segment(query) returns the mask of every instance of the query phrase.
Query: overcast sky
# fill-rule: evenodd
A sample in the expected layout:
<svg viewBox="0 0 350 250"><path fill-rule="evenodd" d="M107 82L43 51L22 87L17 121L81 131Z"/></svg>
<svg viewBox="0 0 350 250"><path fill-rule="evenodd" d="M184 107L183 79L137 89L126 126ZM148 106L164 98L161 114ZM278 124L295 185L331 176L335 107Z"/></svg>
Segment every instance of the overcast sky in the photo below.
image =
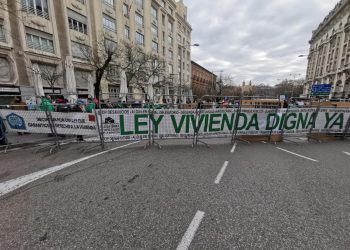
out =
<svg viewBox="0 0 350 250"><path fill-rule="evenodd" d="M309 49L308 42L313 31L339 0L213 0L183 0L188 7L189 22L192 26L192 43L200 43L200 47L192 47L192 59L209 70L223 70L225 75L231 75L234 79L236 85L242 83L243 80L274 85L279 81L277 79L294 78L290 74L300 74L305 78L307 58L297 58L301 54L307 54Z"/></svg>

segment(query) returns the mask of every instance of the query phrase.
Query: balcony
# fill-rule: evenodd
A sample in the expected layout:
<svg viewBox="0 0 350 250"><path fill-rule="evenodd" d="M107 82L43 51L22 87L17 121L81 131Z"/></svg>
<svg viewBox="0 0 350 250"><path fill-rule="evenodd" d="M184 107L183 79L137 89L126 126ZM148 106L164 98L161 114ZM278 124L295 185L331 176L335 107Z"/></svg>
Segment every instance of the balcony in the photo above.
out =
<svg viewBox="0 0 350 250"><path fill-rule="evenodd" d="M48 10L42 9L37 8L37 7L35 8L32 6L27 5L25 2L22 2L22 10L30 14L34 14L33 15L39 16L48 20L49 20L49 15Z"/></svg>
<svg viewBox="0 0 350 250"><path fill-rule="evenodd" d="M0 42L5 43L6 43L6 38L5 33L2 26L0 26Z"/></svg>

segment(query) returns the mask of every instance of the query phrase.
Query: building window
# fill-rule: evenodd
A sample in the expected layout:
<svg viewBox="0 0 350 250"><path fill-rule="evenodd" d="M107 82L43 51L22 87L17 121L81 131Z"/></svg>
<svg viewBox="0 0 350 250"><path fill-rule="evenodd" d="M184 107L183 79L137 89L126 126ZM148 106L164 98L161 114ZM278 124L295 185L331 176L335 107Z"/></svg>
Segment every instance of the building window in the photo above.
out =
<svg viewBox="0 0 350 250"><path fill-rule="evenodd" d="M54 47L53 40L51 35L46 34L44 35L48 37L43 37L36 35L28 33L26 35L26 41L28 48L44 51L44 52L55 53ZM46 38L49 37L51 38Z"/></svg>
<svg viewBox="0 0 350 250"><path fill-rule="evenodd" d="M136 25L142 28L144 27L143 15L142 17L140 14L136 13L135 17Z"/></svg>
<svg viewBox="0 0 350 250"><path fill-rule="evenodd" d="M162 25L165 26L165 17L166 16L162 15Z"/></svg>
<svg viewBox="0 0 350 250"><path fill-rule="evenodd" d="M111 7L114 7L114 0L103 0L103 3Z"/></svg>
<svg viewBox="0 0 350 250"><path fill-rule="evenodd" d="M173 23L169 21L168 22L168 32L173 32Z"/></svg>
<svg viewBox="0 0 350 250"><path fill-rule="evenodd" d="M32 14L45 18L45 19L49 19L49 15L48 8L47 0L22 0L22 10L28 13Z"/></svg>
<svg viewBox="0 0 350 250"><path fill-rule="evenodd" d="M137 7L143 9L143 0L137 0L135 1L137 6Z"/></svg>
<svg viewBox="0 0 350 250"><path fill-rule="evenodd" d="M180 44L181 42L181 35L179 33L177 36L177 40Z"/></svg>
<svg viewBox="0 0 350 250"><path fill-rule="evenodd" d="M171 75L173 72L173 65L172 64L168 64L168 70Z"/></svg>
<svg viewBox="0 0 350 250"><path fill-rule="evenodd" d="M85 4L85 0L76 0L76 1L81 3L84 4Z"/></svg>
<svg viewBox="0 0 350 250"><path fill-rule="evenodd" d="M152 33L154 37L158 37L158 27L154 25L153 24L151 28L152 32Z"/></svg>
<svg viewBox="0 0 350 250"><path fill-rule="evenodd" d="M117 43L111 40L105 38L104 41L105 50L108 51L116 51L117 47Z"/></svg>
<svg viewBox="0 0 350 250"><path fill-rule="evenodd" d="M72 47L72 54L73 58L83 59L84 60L88 60L89 58L89 47L83 44L71 41Z"/></svg>
<svg viewBox="0 0 350 250"><path fill-rule="evenodd" d="M73 30L75 30L82 33L87 34L87 24L86 26L87 21L86 17L83 16L73 11L69 10L68 11L68 18L69 28Z"/></svg>
<svg viewBox="0 0 350 250"><path fill-rule="evenodd" d="M144 45L144 35L138 32L136 32L136 38L135 36L136 40L136 43L139 45Z"/></svg>
<svg viewBox="0 0 350 250"><path fill-rule="evenodd" d="M129 8L128 4L124 3L123 6L123 15L128 18L129 18Z"/></svg>
<svg viewBox="0 0 350 250"><path fill-rule="evenodd" d="M152 42L152 51L158 53L158 43L153 41Z"/></svg>
<svg viewBox="0 0 350 250"><path fill-rule="evenodd" d="M168 53L168 58L169 60L173 60L173 52L169 50Z"/></svg>
<svg viewBox="0 0 350 250"><path fill-rule="evenodd" d="M158 10L153 6L151 6L151 16L154 18L152 19L158 20Z"/></svg>
<svg viewBox="0 0 350 250"><path fill-rule="evenodd" d="M130 39L130 28L127 26L125 26L124 31L125 38Z"/></svg>
<svg viewBox="0 0 350 250"><path fill-rule="evenodd" d="M103 27L106 29L111 31L116 32L116 23L114 19L105 15L103 15Z"/></svg>
<svg viewBox="0 0 350 250"><path fill-rule="evenodd" d="M0 42L1 42L5 43L6 41L6 39L4 27L2 23L0 23Z"/></svg>
<svg viewBox="0 0 350 250"><path fill-rule="evenodd" d="M168 36L168 44L172 46L173 44L173 38L170 36Z"/></svg>

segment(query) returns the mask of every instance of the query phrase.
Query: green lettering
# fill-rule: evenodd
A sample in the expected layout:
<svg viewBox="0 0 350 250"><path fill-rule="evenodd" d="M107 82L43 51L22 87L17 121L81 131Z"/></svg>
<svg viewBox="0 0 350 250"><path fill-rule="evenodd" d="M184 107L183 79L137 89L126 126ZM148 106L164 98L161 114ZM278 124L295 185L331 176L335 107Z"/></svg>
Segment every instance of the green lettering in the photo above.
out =
<svg viewBox="0 0 350 250"><path fill-rule="evenodd" d="M240 113L237 118L236 129L237 130L242 130L246 127L248 119L246 114L244 113ZM241 116L244 120L243 123L240 127L239 125L239 122L241 119L240 120Z"/></svg>
<svg viewBox="0 0 350 250"><path fill-rule="evenodd" d="M164 117L164 115L159 115L159 116L157 120L154 118L154 115L151 115L150 118L152 122L152 125L153 123L155 129L155 133L158 133L159 129L159 125L162 120Z"/></svg>
<svg viewBox="0 0 350 250"><path fill-rule="evenodd" d="M331 117L330 114L328 112L324 115L326 115L326 124L324 128L329 128L327 127L331 124L330 123L337 114L338 113L334 113Z"/></svg>
<svg viewBox="0 0 350 250"><path fill-rule="evenodd" d="M282 130L282 126L283 127L285 123L283 122L285 122L285 118L286 114L282 114L281 119L280 125L279 126L279 130Z"/></svg>
<svg viewBox="0 0 350 250"><path fill-rule="evenodd" d="M255 127L255 130L259 130L258 115L259 114L253 114L247 127L246 130L250 130L251 127Z"/></svg>
<svg viewBox="0 0 350 250"><path fill-rule="evenodd" d="M219 120L214 120L217 118L221 118L221 114L211 114L210 117L209 128L209 132L216 132L220 131L220 128L219 127L215 128L214 129L214 125L217 125L221 123L221 121Z"/></svg>
<svg viewBox="0 0 350 250"><path fill-rule="evenodd" d="M176 117L175 115L171 115L171 118L174 129L176 133L180 133L183 126L183 124L186 118L186 115L182 115L180 121L180 122L181 123L177 124Z"/></svg>
<svg viewBox="0 0 350 250"><path fill-rule="evenodd" d="M338 115L338 117L329 128L333 128L335 126L339 126L339 129L343 129L344 118L344 114L342 113Z"/></svg>
<svg viewBox="0 0 350 250"><path fill-rule="evenodd" d="M290 121L289 118L293 117L295 119L297 118L297 114L295 113L289 113L287 116L286 114L285 129L290 130L294 129L296 125L296 120L294 120ZM290 125L287 124L289 123Z"/></svg>
<svg viewBox="0 0 350 250"><path fill-rule="evenodd" d="M143 126L147 126L148 124L148 122L146 121L141 121L138 119L143 119L148 118L148 114L136 114L135 113L134 118L135 134L139 135L142 134L148 134L148 130L143 130L145 131L140 130L140 127Z"/></svg>
<svg viewBox="0 0 350 250"><path fill-rule="evenodd" d="M125 131L125 128L124 115L120 115L120 134L123 135L129 135L134 134L134 131Z"/></svg>
<svg viewBox="0 0 350 250"><path fill-rule="evenodd" d="M209 116L210 115L206 114L204 120L205 118L205 121L204 132L208 132L208 126Z"/></svg>
<svg viewBox="0 0 350 250"><path fill-rule="evenodd" d="M231 118L229 121L228 115L229 114L225 113L224 112L222 121L221 126L221 131L224 131L225 123L227 127L231 132L233 130L234 122L235 114L233 113L231 114Z"/></svg>
<svg viewBox="0 0 350 250"><path fill-rule="evenodd" d="M273 130L277 128L280 120L280 118L277 114L270 113L267 117L267 121L266 130ZM271 126L270 123L273 123ZM272 120L270 119L273 118Z"/></svg>
<svg viewBox="0 0 350 250"><path fill-rule="evenodd" d="M315 113L312 113L309 120L307 125L307 129L310 129L315 127L316 117L317 117L317 113L313 112Z"/></svg>
<svg viewBox="0 0 350 250"><path fill-rule="evenodd" d="M309 113L306 113L305 117L303 113L299 113L298 118L297 125L297 129L301 128L300 127L300 123L302 127L302 129L305 129L306 128L308 119Z"/></svg>

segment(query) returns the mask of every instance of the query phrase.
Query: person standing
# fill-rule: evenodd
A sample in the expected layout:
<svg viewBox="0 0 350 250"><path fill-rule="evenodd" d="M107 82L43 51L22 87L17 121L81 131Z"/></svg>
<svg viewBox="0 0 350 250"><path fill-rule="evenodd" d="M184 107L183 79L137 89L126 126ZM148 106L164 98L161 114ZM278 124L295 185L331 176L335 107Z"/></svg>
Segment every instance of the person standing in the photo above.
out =
<svg viewBox="0 0 350 250"><path fill-rule="evenodd" d="M55 110L53 103L52 105L51 97L49 96L45 97L43 97L42 100L40 107L41 112L42 111L45 111L54 112Z"/></svg>

